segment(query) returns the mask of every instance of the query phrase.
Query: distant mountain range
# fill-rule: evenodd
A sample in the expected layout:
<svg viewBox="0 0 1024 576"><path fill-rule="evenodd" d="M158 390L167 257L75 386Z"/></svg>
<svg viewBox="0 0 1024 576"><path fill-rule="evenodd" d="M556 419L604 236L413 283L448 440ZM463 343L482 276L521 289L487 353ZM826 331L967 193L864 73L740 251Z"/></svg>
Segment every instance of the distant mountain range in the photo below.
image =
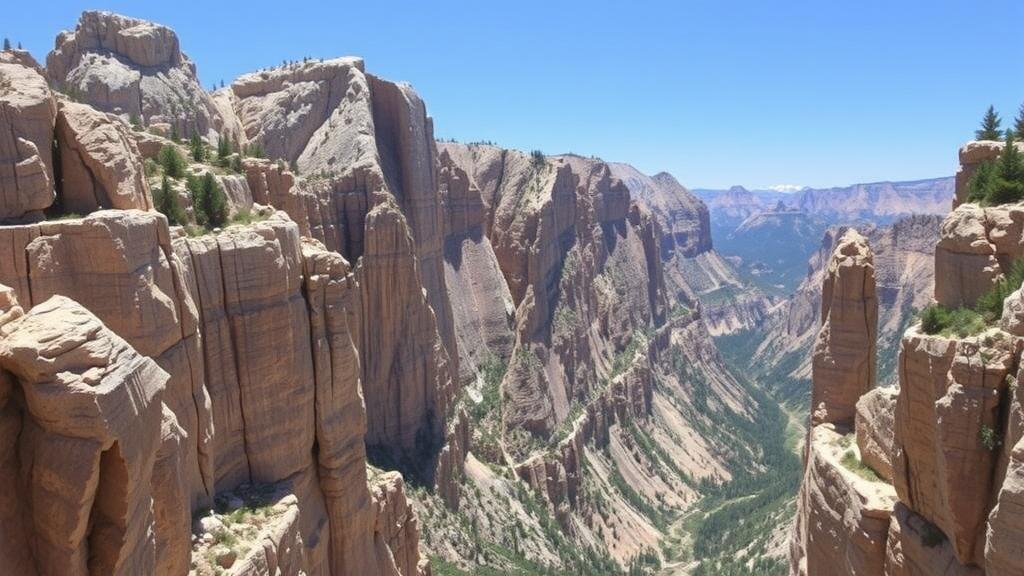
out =
<svg viewBox="0 0 1024 576"><path fill-rule="evenodd" d="M805 188L796 192L782 192L774 190L749 190L738 185L726 190L694 189L694 193L708 206L714 243L719 252L734 261L741 274L768 292L779 297L793 292L805 276L808 258L814 253L825 230L834 225L886 225L906 216L918 214L943 215L949 211L954 191L954 177L900 182L881 182L822 189Z"/></svg>

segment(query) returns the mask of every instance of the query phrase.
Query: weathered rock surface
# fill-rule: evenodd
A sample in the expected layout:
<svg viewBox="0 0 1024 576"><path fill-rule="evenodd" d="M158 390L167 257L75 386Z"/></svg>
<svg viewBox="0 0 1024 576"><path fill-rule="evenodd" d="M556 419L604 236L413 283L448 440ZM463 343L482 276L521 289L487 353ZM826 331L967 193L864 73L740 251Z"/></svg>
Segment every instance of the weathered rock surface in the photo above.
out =
<svg viewBox="0 0 1024 576"><path fill-rule="evenodd" d="M851 229L838 242L826 272L823 286L821 316L822 324L815 346L812 364L812 425L831 423L847 427L853 424L856 403L860 396L874 387L875 380L878 309L875 281L873 255L863 236Z"/></svg>
<svg viewBox="0 0 1024 576"><path fill-rule="evenodd" d="M876 388L861 396L856 405L855 429L857 443L861 460L882 478L891 483L893 477L892 458L894 439L894 420L898 390L891 388Z"/></svg>
<svg viewBox="0 0 1024 576"><path fill-rule="evenodd" d="M52 151L53 132L57 113L56 102L43 76L31 67L6 59L0 62L0 169L0 222L35 216L53 202L55 184Z"/></svg>
<svg viewBox="0 0 1024 576"><path fill-rule="evenodd" d="M69 213L86 214L103 208L152 210L152 199L143 168L142 158L129 127L119 120L83 104L61 101L56 125L56 135L59 146L62 182L60 183L62 208Z"/></svg>
<svg viewBox="0 0 1024 576"><path fill-rule="evenodd" d="M1019 344L996 332L957 341L922 335L913 328L905 336L902 350L900 393L897 403L894 467L894 484L901 500L911 509L940 528L949 538L958 559L962 564L979 563L984 541L986 519L990 505L994 469L997 457L994 447L984 446L983 429L999 430L1000 400L1019 351Z"/></svg>
<svg viewBox="0 0 1024 576"><path fill-rule="evenodd" d="M204 91L197 80L195 66L181 51L176 33L168 27L107 12L85 11L81 16L74 31L63 31L57 37L54 50L47 55L47 73L57 88L100 110L120 115L126 119L136 117L146 124L166 123L174 126L180 135L190 135L194 130L213 143L226 125L209 94Z"/></svg>
<svg viewBox="0 0 1024 576"><path fill-rule="evenodd" d="M401 465L404 471L431 479L452 412L457 361L454 325L446 285L442 251L446 221L440 194L431 122L419 97L407 86L390 83L365 74L360 59L345 58L325 61L310 61L243 76L232 84L235 109L249 140L261 143L269 156L295 163L302 173L310 175L301 187L291 183L292 175L258 163L246 163L246 172L255 202L266 202L293 215L302 234L312 236L353 263L362 294L363 318L373 318L357 331L368 415L367 445Z"/></svg>
<svg viewBox="0 0 1024 576"><path fill-rule="evenodd" d="M976 567L964 566L958 562L951 546L939 529L901 503L897 503L890 522L885 561L885 576L983 576L986 572ZM989 574L1003 574L996 571Z"/></svg>
<svg viewBox="0 0 1024 576"><path fill-rule="evenodd" d="M844 437L833 430L829 424L814 426L810 433L806 453L805 470L798 499L797 518L791 542L790 573L799 576L866 575L882 574L891 513L896 500L892 486L884 482L867 480L845 466L843 456L851 449L843 447Z"/></svg>
<svg viewBox="0 0 1024 576"><path fill-rule="evenodd" d="M169 495L153 482L154 463L161 448L162 394L168 376L153 361L141 355L75 301L56 295L0 327L0 363L8 383L20 389L20 425L16 424L20 478L15 487L24 523L12 524L8 515L2 525L12 528L15 541L24 533L33 564L25 564L25 550L3 560L5 566L20 573L61 574L133 574L154 572L158 539L154 533L154 501L166 503ZM8 408L4 420L12 418Z"/></svg>

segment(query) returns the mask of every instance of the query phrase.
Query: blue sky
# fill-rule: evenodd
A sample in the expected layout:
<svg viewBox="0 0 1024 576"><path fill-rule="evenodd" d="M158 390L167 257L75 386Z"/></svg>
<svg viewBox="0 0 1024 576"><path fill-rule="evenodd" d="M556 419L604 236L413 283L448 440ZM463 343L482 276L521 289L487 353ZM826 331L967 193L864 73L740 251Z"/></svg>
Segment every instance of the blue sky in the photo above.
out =
<svg viewBox="0 0 1024 576"><path fill-rule="evenodd" d="M43 61L59 29L72 29L81 9L101 8L158 21L176 29L205 86L286 59L360 54L373 74L413 84L426 101L438 136L466 141L491 140L503 146L556 153L569 151L633 164L645 172L670 171L689 187L799 185L824 186L883 180L903 180L951 175L956 169L956 148L971 135L987 105L996 104L1007 124L1024 100L1024 45L1020 41L1024 2L1009 0L945 0L610 2L411 2L195 1L155 2L46 0L45 4L13 1L1 11L0 34L20 42Z"/></svg>

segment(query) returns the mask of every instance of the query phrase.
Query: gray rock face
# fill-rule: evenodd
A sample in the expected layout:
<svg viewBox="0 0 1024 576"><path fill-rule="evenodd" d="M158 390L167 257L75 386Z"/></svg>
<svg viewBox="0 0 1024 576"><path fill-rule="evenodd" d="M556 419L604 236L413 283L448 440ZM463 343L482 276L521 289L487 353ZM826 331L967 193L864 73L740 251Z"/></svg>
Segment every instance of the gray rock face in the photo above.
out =
<svg viewBox="0 0 1024 576"><path fill-rule="evenodd" d="M183 136L196 131L212 141L225 127L225 123L211 97L201 87L197 79L195 66L180 49L178 39L173 30L164 26L106 12L89 11L82 14L74 31L63 31L57 37L54 50L47 56L47 72L55 86L74 98L107 112L136 117L148 124L160 122L172 124Z"/></svg>

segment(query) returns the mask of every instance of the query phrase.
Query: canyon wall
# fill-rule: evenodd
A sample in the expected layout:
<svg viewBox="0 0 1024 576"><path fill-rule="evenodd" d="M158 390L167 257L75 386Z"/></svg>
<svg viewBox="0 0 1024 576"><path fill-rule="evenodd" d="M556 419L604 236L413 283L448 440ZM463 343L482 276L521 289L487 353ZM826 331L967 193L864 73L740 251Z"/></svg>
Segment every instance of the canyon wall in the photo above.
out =
<svg viewBox="0 0 1024 576"><path fill-rule="evenodd" d="M977 324L944 328L916 323L902 334L898 365L899 389L870 389L871 383L859 369L843 369L841 375L813 371L812 398L842 399L840 412L814 410L805 453L805 469L790 548L791 570L793 574L1008 575L1024 571L1024 557L1020 550L1018 454L1021 450L1021 417L1018 380L1022 345L1020 325L1020 288L1004 300L1001 318L979 316ZM935 301L943 307L973 306L1007 275L1017 257L1022 236L1018 204L987 207L962 202L944 219L935 249ZM820 358L846 358L845 347L819 335L814 362L816 368ZM832 271L844 258L837 248L828 269L824 301L836 299ZM874 306L864 287L852 283L857 308ZM829 310L821 331L835 333L837 320ZM851 399L856 401L851 420L847 408ZM853 322L856 332L863 331L863 321ZM862 354L874 352L867 346L858 348Z"/></svg>

